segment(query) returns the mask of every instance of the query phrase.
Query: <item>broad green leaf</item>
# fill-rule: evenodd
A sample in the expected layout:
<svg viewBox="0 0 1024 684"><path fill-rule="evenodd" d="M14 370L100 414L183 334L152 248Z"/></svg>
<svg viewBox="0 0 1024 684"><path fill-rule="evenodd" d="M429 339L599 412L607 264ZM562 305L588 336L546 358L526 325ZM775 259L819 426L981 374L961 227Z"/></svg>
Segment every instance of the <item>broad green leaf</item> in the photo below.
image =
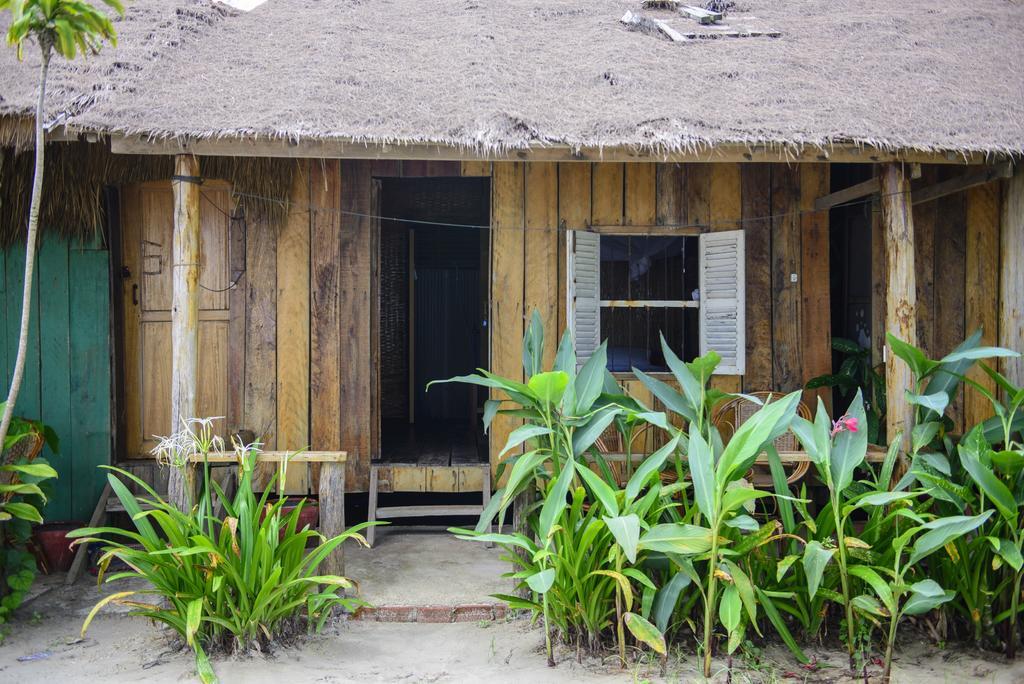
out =
<svg viewBox="0 0 1024 684"><path fill-rule="evenodd" d="M688 460L693 484L695 500L702 514L709 520L715 520L717 516L717 491L711 450L707 443L699 432L695 431L690 434Z"/></svg>
<svg viewBox="0 0 1024 684"><path fill-rule="evenodd" d="M867 566L859 565L848 566L849 574L862 580L868 584L879 598L887 609L891 612L896 611L896 603L891 589L888 583L873 569Z"/></svg>
<svg viewBox="0 0 1024 684"><path fill-rule="evenodd" d="M759 523L749 515L743 514L724 520L724 524L732 528L747 532L755 532L760 529Z"/></svg>
<svg viewBox="0 0 1024 684"><path fill-rule="evenodd" d="M650 477L661 471L667 458L674 452L679 442L678 433L674 438L644 460L630 478L625 489L627 502L635 499Z"/></svg>
<svg viewBox="0 0 1024 684"><path fill-rule="evenodd" d="M912 431L912 448L915 453L929 445L941 429L942 425L939 421L928 421L915 426Z"/></svg>
<svg viewBox="0 0 1024 684"><path fill-rule="evenodd" d="M526 577L526 581L531 590L539 594L543 594L550 590L553 585L556 578L556 568L548 568Z"/></svg>
<svg viewBox="0 0 1024 684"><path fill-rule="evenodd" d="M985 347L977 347L954 352L941 359L939 363L950 364L965 360L980 360L990 358L1015 358L1020 356L1020 353L1004 348L987 346Z"/></svg>
<svg viewBox="0 0 1024 684"><path fill-rule="evenodd" d="M915 376L918 378L924 378L938 367L940 363L929 360L921 350L901 340L890 333L886 333L886 338L890 348L896 356L906 362Z"/></svg>
<svg viewBox="0 0 1024 684"><path fill-rule="evenodd" d="M604 516L603 520L618 544L622 549L631 564L636 562L640 532L640 519L635 513L623 516L613 517Z"/></svg>
<svg viewBox="0 0 1024 684"><path fill-rule="evenodd" d="M816 540L808 543L805 549L803 557L803 565L808 584L809 596L812 601L817 593L825 570L836 549L826 549Z"/></svg>
<svg viewBox="0 0 1024 684"><path fill-rule="evenodd" d="M866 456L868 440L867 435L867 425L863 399L861 391L859 388L846 414L858 421L857 431L843 430L835 436L831 454L831 463L833 483L837 490L842 491L852 483L855 470L863 463Z"/></svg>
<svg viewBox="0 0 1024 684"><path fill-rule="evenodd" d="M482 419L484 434L488 433L491 424L501 406L501 400L495 400L489 399L485 401Z"/></svg>
<svg viewBox="0 0 1024 684"><path fill-rule="evenodd" d="M557 350L554 365L554 370L563 371L571 376L575 375L577 368L577 361L574 346L572 340L571 331L567 328L562 337Z"/></svg>
<svg viewBox="0 0 1024 684"><path fill-rule="evenodd" d="M755 489L745 486L733 486L723 494L721 507L722 513L728 513L744 506L751 501L758 499L772 496L771 493Z"/></svg>
<svg viewBox="0 0 1024 684"><path fill-rule="evenodd" d="M776 582L780 583L794 562L800 558L800 555L792 554L786 556L777 563L776 570Z"/></svg>
<svg viewBox="0 0 1024 684"><path fill-rule="evenodd" d="M1024 559L1019 548L1010 540L992 537L987 538L996 554L1006 562L1010 567L1019 572L1024 566Z"/></svg>
<svg viewBox="0 0 1024 684"><path fill-rule="evenodd" d="M744 571L736 564L730 560L724 559L724 563L733 579L733 583L737 591L750 620L750 624L754 626L756 631L760 633L757 623L757 612L756 608L757 604L752 583Z"/></svg>
<svg viewBox="0 0 1024 684"><path fill-rule="evenodd" d="M930 521L921 526L926 532L916 539L909 561L909 565L913 565L936 550L944 546L951 541L975 529L986 521L992 514L991 509L982 514L974 516L952 516Z"/></svg>
<svg viewBox="0 0 1024 684"><path fill-rule="evenodd" d="M992 502L1013 530L1017 528L1019 515L1017 503L1009 489L992 471L964 449L962 445L960 447L961 463L975 482Z"/></svg>
<svg viewBox="0 0 1024 684"><path fill-rule="evenodd" d="M720 459L715 474L718 484L722 486L733 479L741 464L752 462L765 444L782 429L788 428L796 411L801 395L801 391L796 391L768 404L756 412L739 427L730 439ZM693 439L691 434L691 452Z"/></svg>
<svg viewBox="0 0 1024 684"><path fill-rule="evenodd" d="M639 548L648 550L685 555L693 555L707 552L711 548L712 532L706 528L680 523L665 523L656 525L640 536Z"/></svg>
<svg viewBox="0 0 1024 684"><path fill-rule="evenodd" d="M926 580L910 586L911 594L905 603L901 612L906 615L919 615L930 611L951 600L955 597L955 592L943 590L938 584L931 580ZM925 583L931 583L922 591L916 588Z"/></svg>
<svg viewBox="0 0 1024 684"><path fill-rule="evenodd" d="M489 529L494 519L501 507L502 502L504 498L504 489L499 489L494 493L482 512L475 528L476 532L483 532Z"/></svg>
<svg viewBox="0 0 1024 684"><path fill-rule="evenodd" d="M885 618L890 616L891 612L882 605L875 597L864 594L851 598L851 603L854 608L862 612L867 614Z"/></svg>
<svg viewBox="0 0 1024 684"><path fill-rule="evenodd" d="M25 463L21 464L16 463L3 466L3 470L11 472L17 472L23 475L40 478L58 478L58 473L52 467L44 463Z"/></svg>
<svg viewBox="0 0 1024 684"><path fill-rule="evenodd" d="M606 514L613 517L618 516L619 510L615 490L597 474L584 462L577 461L575 465L578 474L597 499Z"/></svg>
<svg viewBox="0 0 1024 684"><path fill-rule="evenodd" d="M547 452L534 450L516 457L507 481L506 487L501 499L501 508L505 507L520 493L524 482L528 482L532 479L537 468L547 460L548 456Z"/></svg>
<svg viewBox="0 0 1024 684"><path fill-rule="evenodd" d="M992 465L1002 473L1016 478L1024 469L1024 452L1007 450L1000 450L991 453L991 459Z"/></svg>
<svg viewBox="0 0 1024 684"><path fill-rule="evenodd" d="M739 626L741 619L741 600L738 592L735 586L731 584L725 587L719 606L719 618L722 625L729 633L733 633Z"/></svg>
<svg viewBox="0 0 1024 684"><path fill-rule="evenodd" d="M632 372L651 393L669 410L683 417L686 421L691 423L696 420L696 412L693 405L689 399L667 384L633 367Z"/></svg>
<svg viewBox="0 0 1024 684"><path fill-rule="evenodd" d="M604 383L607 364L607 353L606 342L602 342L592 355L586 361L576 377L575 384L575 391L577 407L576 412L580 415L588 413L601 393Z"/></svg>
<svg viewBox="0 0 1024 684"><path fill-rule="evenodd" d="M584 426L578 428L574 431L572 440L574 456L580 456L589 449L614 420L620 411L617 407L607 406L595 412Z"/></svg>
<svg viewBox="0 0 1024 684"><path fill-rule="evenodd" d="M886 506L896 501L914 498L921 495L923 492L906 492L892 491L884 492L874 492L854 498L848 505L843 508L844 515L848 515L854 510L868 506Z"/></svg>
<svg viewBox="0 0 1024 684"><path fill-rule="evenodd" d="M9 503L0 504L0 508L15 518L35 523L42 523L43 519L40 513L36 507L28 503L22 502L7 502Z"/></svg>
<svg viewBox="0 0 1024 684"><path fill-rule="evenodd" d="M790 426L800 443L804 448L813 462L820 463L823 461L824 455L820 453L815 437L814 423L800 416L795 416Z"/></svg>
<svg viewBox="0 0 1024 684"><path fill-rule="evenodd" d="M574 461L570 458L564 465L561 473L548 491L540 512L539 531L541 543L546 545L555 522L559 519L567 505L566 497L575 472Z"/></svg>
<svg viewBox="0 0 1024 684"><path fill-rule="evenodd" d="M623 616L624 621L631 634L639 641L649 646L651 649L660 654L665 654L667 651L664 637L660 631L651 623L640 615L630 612L626 612Z"/></svg>
<svg viewBox="0 0 1024 684"><path fill-rule="evenodd" d="M681 592L692 583L692 579L684 572L676 572L666 584L657 591L652 608L651 614L655 624L662 633L666 632L669 626L669 622L675 610Z"/></svg>
<svg viewBox="0 0 1024 684"><path fill-rule="evenodd" d="M917 394L905 389L905 397L907 402L916 405L921 406L931 411L940 416L943 415L949 403L950 399L949 395L944 392L937 392L930 394Z"/></svg>
<svg viewBox="0 0 1024 684"><path fill-rule="evenodd" d="M194 647L196 643L195 638L200 626L203 600L202 598L192 599L187 605L185 637L187 643L190 647Z"/></svg>
<svg viewBox="0 0 1024 684"><path fill-rule="evenodd" d="M544 426L527 424L518 427L511 432L504 447L499 455L499 459L503 457L508 452L518 447L528 440L538 437L551 434L550 428Z"/></svg>

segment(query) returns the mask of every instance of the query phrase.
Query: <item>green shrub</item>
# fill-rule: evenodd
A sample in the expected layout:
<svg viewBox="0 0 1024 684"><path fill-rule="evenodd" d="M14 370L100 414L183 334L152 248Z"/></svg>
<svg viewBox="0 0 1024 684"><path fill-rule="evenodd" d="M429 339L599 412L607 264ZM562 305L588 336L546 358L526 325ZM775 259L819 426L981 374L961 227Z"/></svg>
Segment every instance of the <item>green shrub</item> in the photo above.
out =
<svg viewBox="0 0 1024 684"><path fill-rule="evenodd" d="M48 498L50 481L59 475L44 458L36 458L30 462L24 456L9 463L0 462L0 625L6 623L13 612L20 606L37 575L36 559L26 547L32 535L32 524L43 522L41 511ZM12 421L3 449L5 456L23 440L41 437L54 453L59 453L59 442L53 430L41 423L15 417ZM0 402L1 411L5 402Z"/></svg>
<svg viewBox="0 0 1024 684"><path fill-rule="evenodd" d="M272 485L258 499L253 491L252 477L259 450L236 445L240 477L237 494L228 501L205 467L200 500L186 512L167 502L142 480L125 471L111 467L108 482L135 524L135 532L110 527L81 529L68 536L78 537L76 543L103 542L99 583L139 578L149 581L151 588L113 593L97 603L83 623L83 635L99 610L112 601L132 606L134 613L171 626L195 652L198 672L205 682L215 679L206 654L208 650L265 649L273 639L293 634L302 628L319 630L335 608L353 610L364 602L343 593L355 583L344 577L318 574L318 569L329 553L349 538L366 544L358 532L368 524L359 525L330 540L309 528L297 529L302 503L284 515L285 498L270 500ZM163 442L162 457L180 465L191 450L205 454L218 444L207 421L194 421L185 432ZM131 569L106 576L107 567L117 557ZM224 517L212 514L213 491L224 503ZM117 475L138 485L147 495L136 497ZM144 595L156 596L156 603L139 600Z"/></svg>

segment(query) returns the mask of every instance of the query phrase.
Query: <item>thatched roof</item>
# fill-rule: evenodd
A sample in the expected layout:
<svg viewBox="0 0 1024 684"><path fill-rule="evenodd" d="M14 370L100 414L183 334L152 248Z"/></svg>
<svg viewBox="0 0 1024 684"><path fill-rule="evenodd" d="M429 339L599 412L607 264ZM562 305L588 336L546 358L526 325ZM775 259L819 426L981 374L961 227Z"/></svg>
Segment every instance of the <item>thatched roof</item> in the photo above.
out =
<svg viewBox="0 0 1024 684"><path fill-rule="evenodd" d="M98 54L68 62L58 57L53 60L48 80L46 121L49 128L74 121L76 116L90 109L101 99L117 97L133 98L135 86L151 68L177 50L193 41L218 22L235 14L235 10L211 0L137 0L129 3L125 16L116 20L119 43L116 48L106 47ZM13 143L19 147L32 141L31 119L36 104L39 61L36 45L25 45L23 62L17 60L16 51L4 42L0 51L0 145ZM0 35L5 36L9 22L9 12L0 13Z"/></svg>
<svg viewBox="0 0 1024 684"><path fill-rule="evenodd" d="M555 144L676 151L730 143L795 145L864 144L890 149L1021 154L1024 150L1024 3L1001 0L940 3L929 0L790 0L745 0L727 21L740 22L752 16L782 36L673 42L661 36L630 30L619 21L626 10L640 10L641 0L272 0L250 12L223 14L205 2L134 2L121 28L121 43L82 72L63 74L49 115L85 129L166 138L274 137L292 140L347 140L377 143L433 143L491 151ZM0 63L0 111L25 110L32 75L9 76L7 54ZM641 10L645 15L667 17L666 11Z"/></svg>

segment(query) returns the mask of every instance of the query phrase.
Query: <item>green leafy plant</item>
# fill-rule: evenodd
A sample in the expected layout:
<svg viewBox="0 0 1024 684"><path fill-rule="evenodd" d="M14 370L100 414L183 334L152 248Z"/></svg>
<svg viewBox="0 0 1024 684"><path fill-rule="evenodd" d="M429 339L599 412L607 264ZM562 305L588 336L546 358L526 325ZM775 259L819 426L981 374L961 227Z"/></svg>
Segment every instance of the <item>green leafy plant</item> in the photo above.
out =
<svg viewBox="0 0 1024 684"><path fill-rule="evenodd" d="M833 337L831 343L832 349L844 355L839 371L833 374L825 374L811 379L805 384L805 389L815 389L823 387L838 389L845 399L858 389L864 398L866 429L869 443L885 444L886 388L884 371L872 364L872 350L846 338Z"/></svg>
<svg viewBox="0 0 1024 684"><path fill-rule="evenodd" d="M756 527L745 508L746 504L772 494L757 490L740 482L764 447L787 429L795 414L801 393L794 392L766 405L740 426L727 445L718 453L700 432L692 431L689 435L688 458L695 502L710 533L711 546L706 557L707 563L703 584L704 617L703 621L704 675L711 677L712 640L717 611L718 619L729 635L728 650L731 654L743 639L741 605L745 609L751 625L757 630L757 604L755 591L748 577L726 551L722 534L727 527L739 528ZM726 587L719 598L718 585L720 580L726 582Z"/></svg>
<svg viewBox="0 0 1024 684"><path fill-rule="evenodd" d="M20 606L37 575L36 560L27 548L32 532L32 525L43 521L42 510L48 498L49 481L57 477L57 473L43 457L31 460L25 455L9 461L0 461L0 624L5 623L13 612ZM59 441L52 429L41 423L15 417L4 443L4 456L16 451L25 440L42 438L54 453L59 453Z"/></svg>
<svg viewBox="0 0 1024 684"><path fill-rule="evenodd" d="M98 582L115 582L129 578L145 578L153 587L149 589L111 593L96 604L81 627L84 635L95 615L111 601L131 606L134 613L165 624L175 630L195 652L197 669L203 681L216 681L206 653L210 649L244 649L257 644L265 648L271 639L304 627L319 630L336 607L352 610L364 603L343 593L356 585L345 577L319 574L319 566L333 550L350 538L366 545L359 531L369 525L364 522L331 539L307 528L298 529L301 501L288 515L283 512L286 499L269 500L271 487L257 499L251 483L259 451L251 446L235 445L240 477L236 495L230 501L206 472L199 501L186 512L163 500L146 482L128 472L109 466L108 482L136 526L134 531L108 527L80 529L70 534L78 543L103 542ZM220 445L209 420L197 420L158 446L163 458L181 462L193 453L206 454ZM115 557L127 564L130 570L107 576L105 571ZM214 493L223 504L225 513L221 518L211 513ZM131 481L146 494L137 498L124 483ZM159 597L163 602L151 603L137 600L136 595Z"/></svg>
<svg viewBox="0 0 1024 684"><path fill-rule="evenodd" d="M912 526L892 541L892 563L887 567L860 565L851 568L851 572L861 579L872 591L877 599L866 594L855 597L854 601L864 613L888 619L889 623L886 645L883 677L886 682L890 680L893 651L898 625L903 616L926 613L952 600L955 592L944 589L932 579L926 578L909 584L907 576L920 571L920 563L931 554L979 527L990 517L991 511L973 516L934 517L929 514L919 515L909 508L899 508L897 514L906 518Z"/></svg>

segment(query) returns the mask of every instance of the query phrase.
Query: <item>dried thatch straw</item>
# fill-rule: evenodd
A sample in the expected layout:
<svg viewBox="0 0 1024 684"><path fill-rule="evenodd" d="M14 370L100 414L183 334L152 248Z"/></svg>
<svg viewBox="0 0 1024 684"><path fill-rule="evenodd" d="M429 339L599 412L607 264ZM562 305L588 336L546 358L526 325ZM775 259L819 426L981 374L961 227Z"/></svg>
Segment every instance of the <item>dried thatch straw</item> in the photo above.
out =
<svg viewBox="0 0 1024 684"><path fill-rule="evenodd" d="M83 142L63 143L47 144L44 190L40 221L42 229L75 239L87 239L101 236L103 222L100 194L104 186L168 179L173 173L173 158L164 156L113 155L103 145ZM230 182L234 191L244 195L237 198L245 210L267 216L271 223L280 224L287 206L277 201L254 200L249 195L268 198L286 198L297 166L296 161L284 159L229 157L203 157L201 164L203 177L224 179ZM0 148L0 245L6 246L21 239L26 231L34 155L28 150L16 153L12 150Z"/></svg>

